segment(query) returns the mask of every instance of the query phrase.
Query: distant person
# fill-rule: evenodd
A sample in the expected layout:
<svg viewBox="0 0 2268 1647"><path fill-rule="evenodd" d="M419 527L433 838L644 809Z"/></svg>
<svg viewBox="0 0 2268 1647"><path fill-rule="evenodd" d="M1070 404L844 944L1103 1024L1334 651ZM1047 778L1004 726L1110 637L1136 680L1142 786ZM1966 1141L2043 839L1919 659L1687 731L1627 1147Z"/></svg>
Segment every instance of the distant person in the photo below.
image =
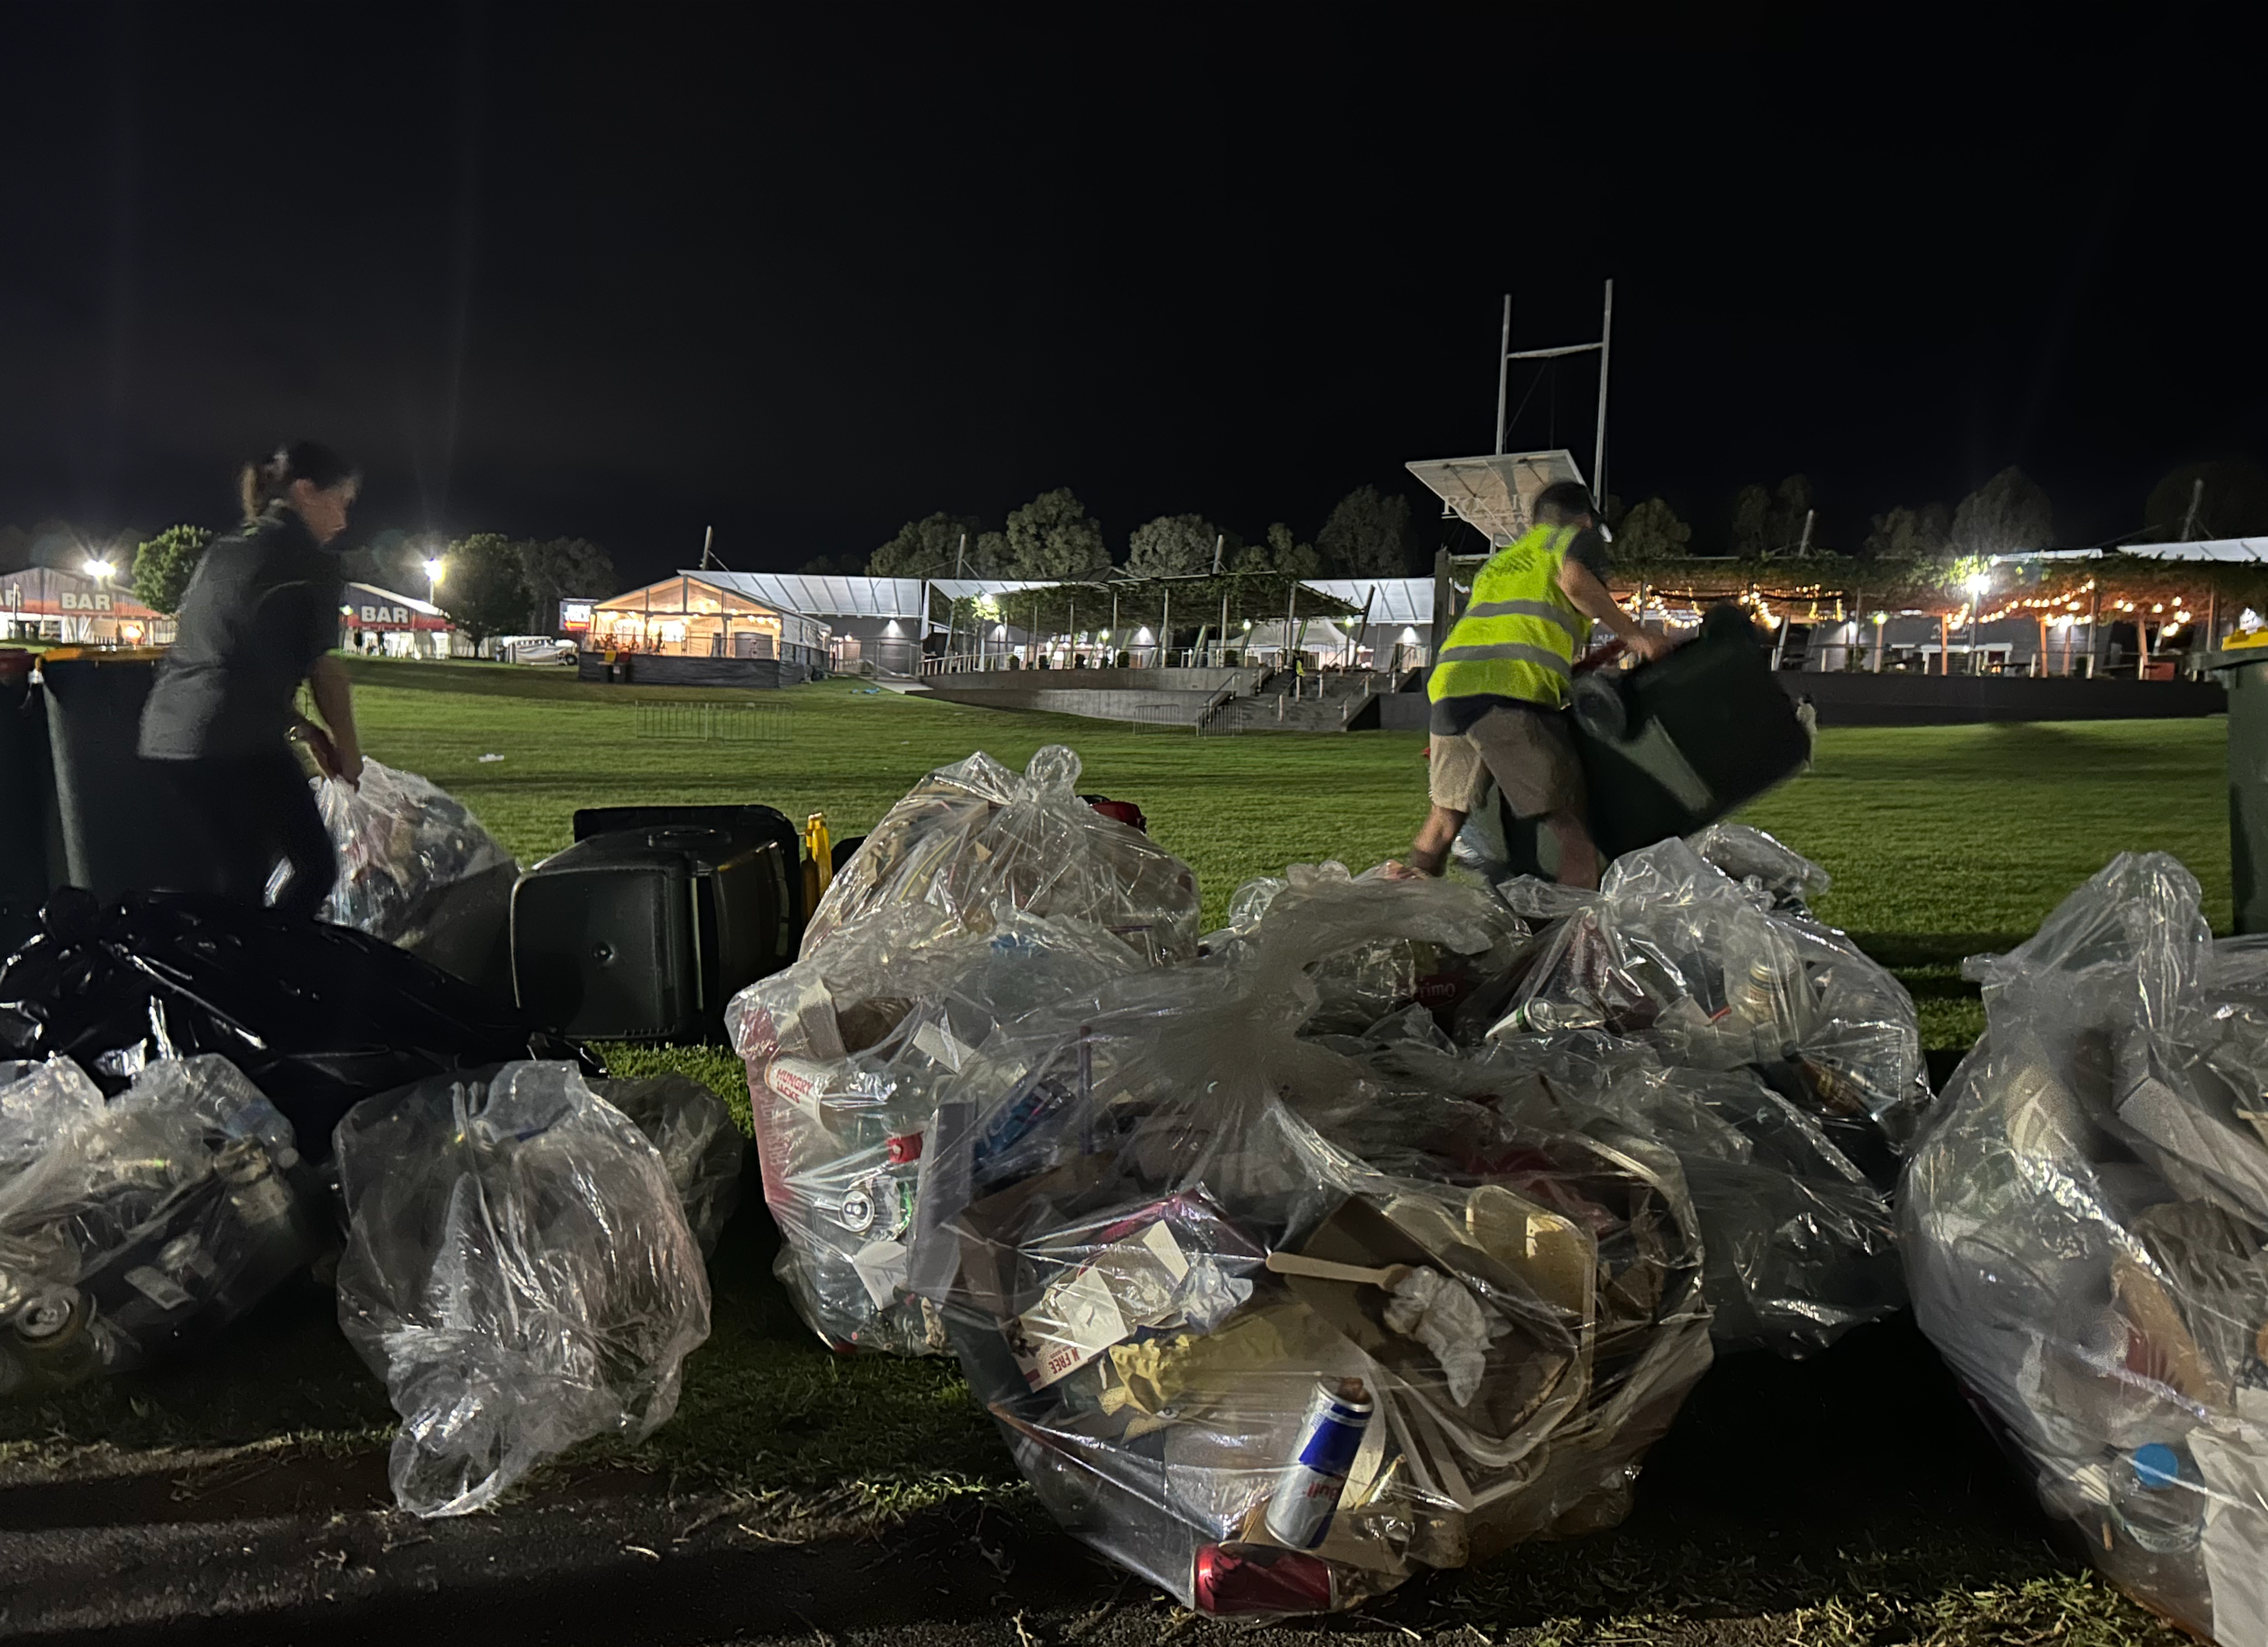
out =
<svg viewBox="0 0 2268 1647"><path fill-rule="evenodd" d="M336 452L314 442L294 442L242 470L239 484L246 524L210 546L193 576L177 612L177 639L160 665L142 719L138 750L145 759L169 764L182 801L203 827L211 857L202 867L202 889L258 905L278 862L290 867L276 907L311 918L333 888L336 872L333 846L289 737L304 741L321 772L357 783L363 767L347 676L335 656L343 586L336 557L324 548L345 528L359 476ZM301 682L308 684L322 726L298 714L295 699Z"/></svg>
<svg viewBox="0 0 2268 1647"><path fill-rule="evenodd" d="M1447 637L1431 672L1430 812L1403 863L1388 867L1397 875L1440 875L1462 824L1494 780L1516 819L1542 817L1557 848L1557 879L1565 884L1594 888L1600 874L1582 772L1565 718L1573 665L1594 621L1606 624L1639 660L1659 659L1671 649L1667 638L1644 629L1617 605L1608 590L1606 546L1587 489L1572 480L1546 487L1535 500L1535 526L1484 565L1473 585L1471 602Z"/></svg>

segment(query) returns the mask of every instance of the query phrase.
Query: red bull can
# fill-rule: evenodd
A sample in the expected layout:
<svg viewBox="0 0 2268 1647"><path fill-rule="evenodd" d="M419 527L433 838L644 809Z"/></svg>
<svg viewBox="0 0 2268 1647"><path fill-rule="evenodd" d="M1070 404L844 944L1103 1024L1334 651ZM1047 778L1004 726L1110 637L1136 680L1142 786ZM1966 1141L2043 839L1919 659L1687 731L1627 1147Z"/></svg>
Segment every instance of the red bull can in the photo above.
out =
<svg viewBox="0 0 2268 1647"><path fill-rule="evenodd" d="M1310 1401L1294 1452L1279 1474L1263 1518L1268 1535L1292 1549L1309 1549L1322 1542L1373 1413L1373 1403L1360 1379L1321 1381Z"/></svg>
<svg viewBox="0 0 2268 1647"><path fill-rule="evenodd" d="M1313 1555L1258 1545L1213 1544L1198 1548L1194 1560L1192 1598L1197 1611L1214 1615L1314 1614L1331 1610L1336 1599L1335 1575L1328 1562Z"/></svg>

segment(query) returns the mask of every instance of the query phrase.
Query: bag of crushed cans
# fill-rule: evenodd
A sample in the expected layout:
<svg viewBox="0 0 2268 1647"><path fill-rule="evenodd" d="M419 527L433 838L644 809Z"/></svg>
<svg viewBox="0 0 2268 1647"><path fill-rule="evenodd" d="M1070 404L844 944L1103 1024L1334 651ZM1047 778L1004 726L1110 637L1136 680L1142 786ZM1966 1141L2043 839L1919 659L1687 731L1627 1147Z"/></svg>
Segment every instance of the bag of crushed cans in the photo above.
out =
<svg viewBox="0 0 2268 1647"><path fill-rule="evenodd" d="M509 1063L486 1082L440 1076L357 1104L336 1129L338 1171L350 1231L337 1277L340 1324L401 1415L388 1472L397 1503L418 1516L453 1515L482 1508L548 1458L600 1433L643 1440L676 1410L682 1360L709 1335L710 1293L701 1253L660 1156L628 1116L594 1095L572 1063Z"/></svg>
<svg viewBox="0 0 2268 1647"><path fill-rule="evenodd" d="M133 1370L195 1348L309 1263L325 1241L318 1185L300 1159L291 1125L225 1059L210 1055L151 1064L113 1101L66 1058L0 1068L0 1394L55 1390L104 1374Z"/></svg>
<svg viewBox="0 0 2268 1647"><path fill-rule="evenodd" d="M2093 1561L2153 1609L2228 1647L2268 1644L2268 947L2257 938L2212 941L2195 880L2170 856L2128 853L2073 893L2029 941L2006 955L1972 958L1969 973L1983 984L1988 1029L1956 1072L1908 1167L1901 1208L1918 1321L2029 1468L2048 1512L2074 1523Z"/></svg>
<svg viewBox="0 0 2268 1647"><path fill-rule="evenodd" d="M941 1329L906 1289L909 1238L924 1141L941 1089L1002 1022L1139 968L1139 957L1112 933L1071 920L1045 920L1005 906L984 930L970 930L932 903L888 904L838 931L826 947L743 991L727 1009L733 1042L747 1066L766 1201L784 1236L776 1269L806 1323L828 1344L916 1354L946 1352Z"/></svg>
<svg viewBox="0 0 2268 1647"><path fill-rule="evenodd" d="M801 954L814 957L844 929L891 904L925 903L962 925L982 931L1002 909L1079 920L1109 930L1149 964L1188 959L1197 954L1200 903L1194 874L1131 824L1105 815L1076 793L1081 763L1070 749L1053 744L1036 752L1020 778L982 751L928 775L878 824L833 880L806 928Z"/></svg>
<svg viewBox="0 0 2268 1647"><path fill-rule="evenodd" d="M1226 951L1192 966L1138 973L999 1026L943 1088L924 1162L910 1271L1041 1498L1068 1529L1195 1608L1219 1614L1298 1614L1344 1606L1511 1539L1606 1525L1622 1514L1636 1462L1711 1359L1699 1241L1675 1159L1645 1141L1513 1128L1465 1097L1384 1082L1321 1037L1300 1037L1332 981L1310 975L1306 924L1263 919ZM1501 927L1472 890L1366 882L1367 938L1486 954Z"/></svg>
<svg viewBox="0 0 2268 1647"><path fill-rule="evenodd" d="M313 780L317 803L337 853L339 880L318 915L322 920L369 933L460 976L479 976L507 922L518 865L460 802L421 776L366 760L357 784L320 776ZM269 890L271 897L290 871L280 865Z"/></svg>

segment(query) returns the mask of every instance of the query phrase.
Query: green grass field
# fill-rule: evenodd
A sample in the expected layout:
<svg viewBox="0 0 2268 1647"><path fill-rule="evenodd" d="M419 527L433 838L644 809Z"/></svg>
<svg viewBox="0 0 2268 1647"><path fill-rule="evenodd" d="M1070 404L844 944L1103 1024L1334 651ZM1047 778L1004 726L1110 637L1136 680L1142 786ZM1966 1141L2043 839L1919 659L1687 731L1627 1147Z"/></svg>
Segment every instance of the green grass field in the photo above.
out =
<svg viewBox="0 0 2268 1647"><path fill-rule="evenodd" d="M747 736L709 738L660 734L639 706L724 700L716 691L609 688L502 666L356 665L365 749L373 758L422 772L465 801L524 862L565 846L577 807L628 802L763 801L795 816L824 809L837 836L865 831L924 772L981 749L1019 767L1042 744L1070 743L1086 760L1085 787L1138 801L1156 837L1198 871L1210 923L1243 878L1329 857L1359 868L1403 848L1425 807L1419 736L1249 735L1217 738L933 704L835 683L748 697ZM1933 1048L1961 1047L1982 1027L1974 992L1957 978L1962 955L2014 941L2117 850L2156 847L2178 853L2201 880L2217 927L2229 912L2221 720L1822 731L1815 768L1744 815L1827 867L1836 882L1819 912L1854 933L1914 989ZM689 1362L680 1415L642 1448L591 1447L577 1457L665 1472L776 1503L808 1496L886 1511L961 1495L1026 1503L1004 1451L949 1365L829 1355L800 1327L767 1271L770 1235L762 1217L740 1218L717 1256L715 1334ZM221 1447L269 1453L382 1449L391 1418L384 1398L335 1329L329 1298L310 1287L271 1304L189 1366L0 1407L0 1463L20 1478L129 1452ZM2064 1639L2110 1643L2156 1638L2144 1614L2028 1545L1857 1558L1791 1626L1809 1639ZM1758 1598L1753 1553L1737 1581L1712 1556L1680 1604L1749 1621L1727 1639L1787 1639L1788 1607ZM1559 1599L1641 1631L1664 1604L1658 1575L1618 1592L1591 1570ZM723 1052L609 1048L619 1072L682 1067L746 1104L739 1065ZM1500 1565L1464 1580L1469 1604L1511 1582ZM1530 1590L1570 1564L1556 1555L1518 1570Z"/></svg>

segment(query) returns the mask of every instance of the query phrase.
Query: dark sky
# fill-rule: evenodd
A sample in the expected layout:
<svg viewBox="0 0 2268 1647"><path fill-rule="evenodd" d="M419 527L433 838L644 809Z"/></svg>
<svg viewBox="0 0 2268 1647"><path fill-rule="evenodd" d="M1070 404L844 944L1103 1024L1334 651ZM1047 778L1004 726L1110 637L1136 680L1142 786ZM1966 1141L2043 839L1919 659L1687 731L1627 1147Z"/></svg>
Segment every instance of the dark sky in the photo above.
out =
<svg viewBox="0 0 2268 1647"><path fill-rule="evenodd" d="M2268 450L2268 341L2260 321L2263 129L2249 11L1905 8L1108 6L1011 8L220 6L0 8L0 522L55 515L107 526L225 520L233 464L287 433L331 439L368 471L361 531L388 525L597 537L630 574L692 561L708 521L731 565L774 569L873 544L932 508L999 517L1043 488L1072 486L1118 543L1150 515L1196 510L1252 538L1279 518L1307 535L1351 486L1403 484L1403 460L1487 449L1501 292L1516 292L1516 347L1594 336L1602 276L1617 280L1609 480L1625 497L1665 494L1712 540L1740 482L1809 473L1829 543L1853 547L1872 512L1958 495L2012 461L2047 485L2067 543L2129 530L2151 482L2183 460ZM1594 389L1582 365L1557 383L1557 432L1588 466ZM1554 417L1543 384L1513 444L1543 446Z"/></svg>

